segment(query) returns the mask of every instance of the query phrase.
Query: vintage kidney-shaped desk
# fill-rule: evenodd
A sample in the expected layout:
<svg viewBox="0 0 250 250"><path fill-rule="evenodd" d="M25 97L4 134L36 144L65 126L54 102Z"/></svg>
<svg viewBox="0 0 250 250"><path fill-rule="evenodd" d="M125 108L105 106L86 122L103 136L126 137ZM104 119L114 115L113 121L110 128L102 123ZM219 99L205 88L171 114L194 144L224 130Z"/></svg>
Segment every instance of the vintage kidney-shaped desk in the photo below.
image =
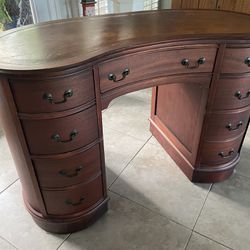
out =
<svg viewBox="0 0 250 250"><path fill-rule="evenodd" d="M166 11L143 12L49 22L5 32L0 36L0 110L1 120L22 184L24 200L27 208L38 225L49 232L66 233L76 231L88 226L101 216L107 209L107 190L106 185L101 111L106 108L111 100L126 93L149 87L153 87L150 129L152 133L189 179L195 182L215 182L224 180L232 174L236 165L239 161L240 151L249 122L250 110L250 16L246 15L219 11L170 10Z"/></svg>

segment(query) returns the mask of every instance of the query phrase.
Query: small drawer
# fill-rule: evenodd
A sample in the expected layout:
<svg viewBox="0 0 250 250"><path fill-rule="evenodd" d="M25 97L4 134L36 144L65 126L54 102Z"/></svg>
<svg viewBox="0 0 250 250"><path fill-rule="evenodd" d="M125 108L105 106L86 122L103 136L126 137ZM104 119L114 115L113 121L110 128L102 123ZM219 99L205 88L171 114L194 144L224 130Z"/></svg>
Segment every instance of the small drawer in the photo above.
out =
<svg viewBox="0 0 250 250"><path fill-rule="evenodd" d="M153 51L145 53L124 56L104 62L99 65L99 71L101 88L101 92L105 92L111 90L120 86L139 81L156 77L176 74L183 73L212 72L217 48L206 47L208 48L185 49L160 51Z"/></svg>
<svg viewBox="0 0 250 250"><path fill-rule="evenodd" d="M43 190L42 192L48 214L53 215L63 215L76 213L84 210L94 205L103 198L102 177L100 176L92 181L86 184L81 184L74 188L57 191L47 191Z"/></svg>
<svg viewBox="0 0 250 250"><path fill-rule="evenodd" d="M221 79L217 81L218 86L215 97L213 105L213 109L215 110L226 109L235 109L244 107L250 105L250 78L233 78L231 79Z"/></svg>
<svg viewBox="0 0 250 250"><path fill-rule="evenodd" d="M242 136L240 136L240 137L234 140L223 142L205 142L202 148L201 155L201 165L216 167L216 165L223 164L229 162L234 159L237 155L242 141Z"/></svg>
<svg viewBox="0 0 250 250"><path fill-rule="evenodd" d="M89 179L101 172L101 158L100 154L99 143L90 149L82 153L75 155L71 157L59 159L37 159L33 160L33 161L40 186L43 188L61 188L77 184L88 181Z"/></svg>
<svg viewBox="0 0 250 250"><path fill-rule="evenodd" d="M224 54L224 59L222 65L221 73L243 73L250 72L250 48L227 48Z"/></svg>
<svg viewBox="0 0 250 250"><path fill-rule="evenodd" d="M45 113L67 110L79 106L88 102L95 98L94 89L94 85L93 81L92 72L89 70L80 73L62 78L55 78L48 80L10 80L10 84L13 92L14 97L18 112L23 113Z"/></svg>
<svg viewBox="0 0 250 250"><path fill-rule="evenodd" d="M237 110L233 112L227 113L213 113L209 116L208 121L208 126L205 137L207 141L222 141L235 138L245 131L246 127L248 124L250 112L250 108L246 108L248 109L241 110Z"/></svg>
<svg viewBox="0 0 250 250"><path fill-rule="evenodd" d="M98 130L97 121L96 106L93 107L78 113L65 117L53 119L39 120L22 120L22 123L26 138L29 148L31 154L43 155L52 154L58 154L63 153L77 149L87 145L92 142L98 138Z"/></svg>

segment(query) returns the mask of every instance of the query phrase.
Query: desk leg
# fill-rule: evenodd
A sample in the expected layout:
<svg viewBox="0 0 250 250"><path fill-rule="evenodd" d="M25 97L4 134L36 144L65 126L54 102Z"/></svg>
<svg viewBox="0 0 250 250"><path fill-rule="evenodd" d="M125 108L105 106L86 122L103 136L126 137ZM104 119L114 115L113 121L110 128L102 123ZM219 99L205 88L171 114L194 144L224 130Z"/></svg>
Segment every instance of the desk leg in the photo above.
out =
<svg viewBox="0 0 250 250"><path fill-rule="evenodd" d="M150 130L155 137L184 173L192 182L203 182L205 183L222 181L226 179L233 173L235 166L239 161L239 153L233 159L226 163L222 164L217 164L207 167L201 165L199 161L201 153L200 149L203 141L202 132L206 123L206 106L208 95L208 85L205 83L195 83L191 83L162 85L154 88L152 96L152 106L150 122Z"/></svg>

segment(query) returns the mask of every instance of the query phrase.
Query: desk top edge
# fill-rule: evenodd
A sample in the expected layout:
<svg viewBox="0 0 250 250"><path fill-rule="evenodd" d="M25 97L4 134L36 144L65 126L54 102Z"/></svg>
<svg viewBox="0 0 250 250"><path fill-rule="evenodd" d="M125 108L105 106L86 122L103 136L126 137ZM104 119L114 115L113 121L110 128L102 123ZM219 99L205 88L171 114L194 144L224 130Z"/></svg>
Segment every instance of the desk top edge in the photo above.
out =
<svg viewBox="0 0 250 250"><path fill-rule="evenodd" d="M57 69L76 66L116 51L148 45L162 43L177 40L222 39L235 39L250 40L250 26L249 28L250 15L225 11L203 10L166 10L162 11L148 11L107 15L103 16L77 18L65 20L52 21L40 24L32 25L4 32L0 36L0 72L4 73L40 70Z"/></svg>

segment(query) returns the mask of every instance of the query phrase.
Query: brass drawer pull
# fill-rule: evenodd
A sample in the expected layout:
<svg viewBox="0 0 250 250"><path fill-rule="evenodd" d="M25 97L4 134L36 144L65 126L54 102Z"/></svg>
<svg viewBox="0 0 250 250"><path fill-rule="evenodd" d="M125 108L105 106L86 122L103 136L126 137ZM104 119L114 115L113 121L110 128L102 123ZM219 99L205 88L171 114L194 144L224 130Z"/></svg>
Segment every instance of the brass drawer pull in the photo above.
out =
<svg viewBox="0 0 250 250"><path fill-rule="evenodd" d="M227 155L225 155L223 151L218 154L220 156L223 158L227 158L231 157L234 152L233 148L232 151L231 149Z"/></svg>
<svg viewBox="0 0 250 250"><path fill-rule="evenodd" d="M116 75L112 73L109 74L108 77L109 80L114 82L118 82L124 80L125 79L128 74L129 76L130 71L127 67L122 73L122 77L121 78L117 80L116 77Z"/></svg>
<svg viewBox="0 0 250 250"><path fill-rule="evenodd" d="M249 68L250 66L250 57L247 57L244 62Z"/></svg>
<svg viewBox="0 0 250 250"><path fill-rule="evenodd" d="M235 128L232 128L232 124L230 122L227 126L226 124L226 128L230 131L234 131L239 129L243 124L243 122L241 121L239 121Z"/></svg>
<svg viewBox="0 0 250 250"><path fill-rule="evenodd" d="M51 137L51 139L57 142L64 143L66 143L71 141L80 133L76 130L73 130L70 134L70 138L67 140L62 140L61 136L58 134L53 134Z"/></svg>
<svg viewBox="0 0 250 250"><path fill-rule="evenodd" d="M53 99L53 95L50 93L46 93L43 95L43 99L47 101L52 104L61 104L66 102L67 100L67 98L69 98L73 96L73 90L69 89L65 91L63 95L63 100L61 101L55 102Z"/></svg>
<svg viewBox="0 0 250 250"><path fill-rule="evenodd" d="M68 177L71 178L77 176L78 176L79 172L84 168L82 166L78 166L75 170L73 174L72 172L71 174L66 171L68 170L60 170L58 173L62 176Z"/></svg>
<svg viewBox="0 0 250 250"><path fill-rule="evenodd" d="M191 65L189 59L186 59L186 58L181 61L181 64L184 66L186 66L186 68L191 69L199 68L200 65L205 64L206 60L205 57L202 57L200 58L196 61L194 65Z"/></svg>
<svg viewBox="0 0 250 250"><path fill-rule="evenodd" d="M68 205L77 206L82 204L85 199L84 197L81 197L78 202L73 202L72 200L68 199L64 202Z"/></svg>
<svg viewBox="0 0 250 250"><path fill-rule="evenodd" d="M238 98L240 100L248 98L250 95L250 89L249 89L245 96L246 97L242 97L242 95L240 91L237 91L234 96Z"/></svg>

